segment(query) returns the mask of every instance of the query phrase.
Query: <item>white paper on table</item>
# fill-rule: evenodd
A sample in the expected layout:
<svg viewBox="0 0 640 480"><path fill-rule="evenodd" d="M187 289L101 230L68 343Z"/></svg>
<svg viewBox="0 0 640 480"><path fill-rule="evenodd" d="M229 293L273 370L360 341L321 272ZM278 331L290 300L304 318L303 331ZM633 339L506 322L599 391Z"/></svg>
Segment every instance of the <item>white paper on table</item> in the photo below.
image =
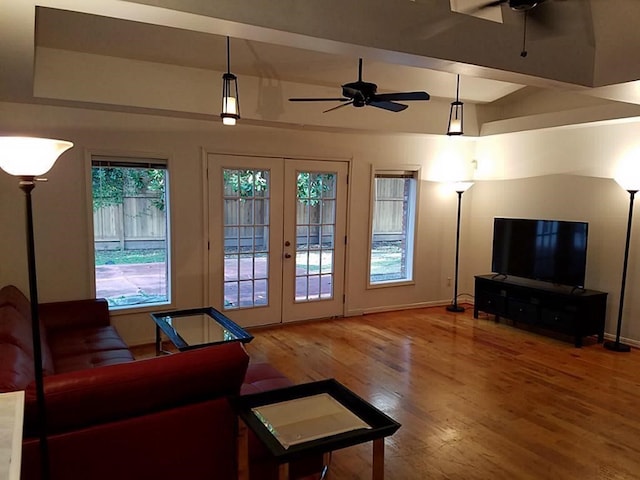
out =
<svg viewBox="0 0 640 480"><path fill-rule="evenodd" d="M371 429L369 425L327 393L290 400L251 409L255 415L285 448L297 444L345 432L364 428Z"/></svg>

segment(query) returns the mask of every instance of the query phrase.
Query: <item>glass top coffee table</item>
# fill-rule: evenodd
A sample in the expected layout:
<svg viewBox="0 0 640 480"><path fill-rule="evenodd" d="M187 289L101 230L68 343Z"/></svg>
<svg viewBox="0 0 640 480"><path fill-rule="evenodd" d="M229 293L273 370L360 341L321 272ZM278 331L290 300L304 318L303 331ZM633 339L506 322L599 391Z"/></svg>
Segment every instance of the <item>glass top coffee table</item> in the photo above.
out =
<svg viewBox="0 0 640 480"><path fill-rule="evenodd" d="M162 349L162 332L167 337L178 351L184 351L205 346L236 341L248 344L254 337L222 313L212 307L160 312L151 314L156 326L156 355L168 352Z"/></svg>

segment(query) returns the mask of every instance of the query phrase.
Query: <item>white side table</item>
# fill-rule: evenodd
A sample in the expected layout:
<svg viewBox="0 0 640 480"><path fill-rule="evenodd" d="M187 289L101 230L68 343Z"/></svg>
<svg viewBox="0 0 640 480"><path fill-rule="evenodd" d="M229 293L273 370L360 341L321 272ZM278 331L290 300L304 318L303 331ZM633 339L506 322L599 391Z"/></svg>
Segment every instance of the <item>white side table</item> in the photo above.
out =
<svg viewBox="0 0 640 480"><path fill-rule="evenodd" d="M0 479L15 480L20 480L24 407L24 391L15 391L17 392L0 393Z"/></svg>

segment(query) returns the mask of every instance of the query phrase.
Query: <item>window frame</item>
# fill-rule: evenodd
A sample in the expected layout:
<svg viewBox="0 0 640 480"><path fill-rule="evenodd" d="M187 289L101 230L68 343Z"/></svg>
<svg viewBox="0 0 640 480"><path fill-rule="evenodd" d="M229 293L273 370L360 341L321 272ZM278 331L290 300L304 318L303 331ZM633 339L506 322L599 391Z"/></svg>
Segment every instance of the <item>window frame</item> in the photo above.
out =
<svg viewBox="0 0 640 480"><path fill-rule="evenodd" d="M367 283L367 289L372 289L394 287L415 284L415 277L417 253L417 238L419 214L420 192L420 168L416 166L405 166L390 168L376 167L372 165L370 175L370 213L368 235ZM375 215L376 197L376 178L411 178L414 180L413 197L413 205L409 204L409 210L406 217L412 219L411 225L412 231L406 233L407 241L410 245L412 252L410 260L407 260L406 267L410 272L407 278L377 282L373 282L371 276L371 266L373 243L373 232Z"/></svg>
<svg viewBox="0 0 640 480"><path fill-rule="evenodd" d="M89 208L87 209L89 241L89 266L90 284L93 296L97 298L96 280L95 244L94 227L93 198L92 170L96 162L110 163L114 167L126 167L130 165L152 168L163 167L167 173L165 189L165 207L167 268L166 276L168 301L135 305L109 306L110 315L124 315L134 313L143 313L157 311L158 307L171 308L175 306L175 300L174 287L175 283L174 244L174 234L172 226L172 192L173 184L171 180L170 157L156 153L137 153L97 150L86 150L86 170L87 200Z"/></svg>

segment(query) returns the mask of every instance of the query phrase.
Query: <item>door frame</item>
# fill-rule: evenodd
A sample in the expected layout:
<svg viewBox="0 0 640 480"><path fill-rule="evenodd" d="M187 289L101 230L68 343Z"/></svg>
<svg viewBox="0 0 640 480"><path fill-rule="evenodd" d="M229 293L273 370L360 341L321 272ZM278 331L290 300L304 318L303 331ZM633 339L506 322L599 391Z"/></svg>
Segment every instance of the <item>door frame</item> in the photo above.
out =
<svg viewBox="0 0 640 480"><path fill-rule="evenodd" d="M296 155L271 155L249 154L234 152L223 152L207 149L202 146L201 151L203 206L203 233L205 237L203 243L203 255L204 259L203 266L203 300L205 305L216 307L216 302L220 303L221 292L216 293L211 289L215 286L212 280L214 274L211 255L212 244L214 240L211 236L211 210L212 202L209 189L209 172L208 165L210 156L246 157L250 158L261 159L302 160L324 162L341 162L347 165L347 174L345 196L345 231L346 241L344 253L343 284L343 294L344 298L339 316L343 318L346 314L349 296L347 289L349 274L350 243L348 239L350 234L351 190L351 178L353 166L353 157L323 157ZM276 322L268 322L263 325L283 324L282 317ZM227 311L227 314L231 313L230 317L234 316L232 311Z"/></svg>

